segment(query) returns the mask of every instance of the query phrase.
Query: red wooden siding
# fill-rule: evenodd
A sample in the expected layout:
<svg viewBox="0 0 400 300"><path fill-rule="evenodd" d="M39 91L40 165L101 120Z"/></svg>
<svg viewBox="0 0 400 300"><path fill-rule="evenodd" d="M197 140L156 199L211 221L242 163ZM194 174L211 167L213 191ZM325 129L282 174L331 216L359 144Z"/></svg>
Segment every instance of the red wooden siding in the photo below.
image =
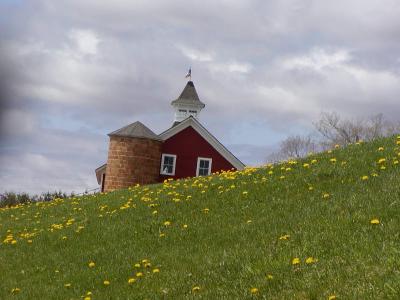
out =
<svg viewBox="0 0 400 300"><path fill-rule="evenodd" d="M212 173L223 170L229 170L235 167L230 163L218 152L199 134L190 126L166 140L162 145L162 153L169 154L173 154L177 155L176 161L175 176L160 175L160 182L168 178L173 178L175 179L189 177L196 177L197 157L212 158L212 167L211 171Z"/></svg>

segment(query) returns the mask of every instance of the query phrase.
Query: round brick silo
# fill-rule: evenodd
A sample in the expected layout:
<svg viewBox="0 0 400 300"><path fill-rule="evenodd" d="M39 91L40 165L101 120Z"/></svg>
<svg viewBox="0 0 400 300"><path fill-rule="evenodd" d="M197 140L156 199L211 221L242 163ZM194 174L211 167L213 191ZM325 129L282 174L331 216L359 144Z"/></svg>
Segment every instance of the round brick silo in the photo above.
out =
<svg viewBox="0 0 400 300"><path fill-rule="evenodd" d="M137 184L149 184L158 182L159 176L162 141L158 136L140 122L136 122L109 134L110 139L108 156L105 179L104 191L110 191L128 187Z"/></svg>

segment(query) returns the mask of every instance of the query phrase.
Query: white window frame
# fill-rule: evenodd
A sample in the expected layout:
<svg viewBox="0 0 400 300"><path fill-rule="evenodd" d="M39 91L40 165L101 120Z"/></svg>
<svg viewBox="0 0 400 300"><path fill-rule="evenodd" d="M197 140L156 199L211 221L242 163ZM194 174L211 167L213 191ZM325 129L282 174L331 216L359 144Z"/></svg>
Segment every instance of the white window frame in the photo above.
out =
<svg viewBox="0 0 400 300"><path fill-rule="evenodd" d="M161 175L174 176L175 174L176 163L177 155L171 154L163 153L161 159L160 173ZM164 157L173 157L173 164L172 173L165 173L163 169Z"/></svg>
<svg viewBox="0 0 400 300"><path fill-rule="evenodd" d="M209 170L207 175L201 175L203 176L207 176L211 174L212 166L212 158L198 157L197 162L196 172L196 176L199 176L200 162L202 160L209 161Z"/></svg>

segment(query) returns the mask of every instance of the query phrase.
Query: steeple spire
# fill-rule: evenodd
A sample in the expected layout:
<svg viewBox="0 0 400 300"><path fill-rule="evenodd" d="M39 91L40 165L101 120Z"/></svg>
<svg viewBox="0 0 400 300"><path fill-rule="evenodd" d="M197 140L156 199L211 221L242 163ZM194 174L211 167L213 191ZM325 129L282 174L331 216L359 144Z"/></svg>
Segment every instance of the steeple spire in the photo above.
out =
<svg viewBox="0 0 400 300"><path fill-rule="evenodd" d="M200 111L205 107L204 103L200 101L199 97L195 88L193 81L189 80L186 85L179 97L175 100L171 102L171 104L175 111L175 115L174 122L178 123L182 121L188 117L191 116L198 118Z"/></svg>

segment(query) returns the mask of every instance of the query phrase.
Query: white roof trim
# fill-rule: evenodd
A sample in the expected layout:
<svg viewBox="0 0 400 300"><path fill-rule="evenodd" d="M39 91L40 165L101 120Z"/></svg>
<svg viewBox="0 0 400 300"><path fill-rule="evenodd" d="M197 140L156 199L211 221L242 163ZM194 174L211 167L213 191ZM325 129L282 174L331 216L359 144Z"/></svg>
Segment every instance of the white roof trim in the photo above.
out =
<svg viewBox="0 0 400 300"><path fill-rule="evenodd" d="M244 169L245 165L237 158L226 148L210 133L194 118L190 116L178 124L165 131L158 136L165 141L166 140L175 135L186 128L190 126L198 133L211 145L229 162L238 170Z"/></svg>

